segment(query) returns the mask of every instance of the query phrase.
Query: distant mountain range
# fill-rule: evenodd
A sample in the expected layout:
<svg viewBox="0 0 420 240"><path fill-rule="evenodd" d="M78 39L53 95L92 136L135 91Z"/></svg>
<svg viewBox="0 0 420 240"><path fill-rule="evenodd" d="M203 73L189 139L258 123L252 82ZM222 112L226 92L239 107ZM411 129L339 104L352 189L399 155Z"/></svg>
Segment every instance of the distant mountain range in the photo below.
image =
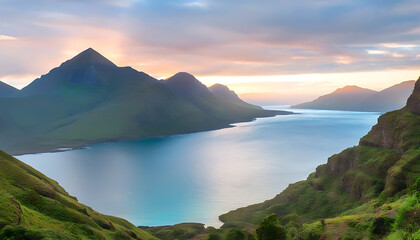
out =
<svg viewBox="0 0 420 240"><path fill-rule="evenodd" d="M399 109L404 106L414 87L415 81L406 81L395 85L378 92L376 91L356 86L348 86L340 88L329 94L320 97L312 101L292 106L292 108L301 109L315 109L336 110L357 111L380 112L390 111Z"/></svg>
<svg viewBox="0 0 420 240"><path fill-rule="evenodd" d="M0 92L6 92L0 100L0 147L9 153L16 154L50 151L63 147L79 147L89 143L127 139L131 139L194 132L228 127L232 123L252 120L258 117L266 117L282 114L290 114L290 112L278 111L270 111L241 102L237 99L233 100L215 95L193 76L187 73L179 73L164 81L159 81L145 73L136 70L130 67L119 67L94 50L89 48L31 83L20 91L0 84Z"/></svg>

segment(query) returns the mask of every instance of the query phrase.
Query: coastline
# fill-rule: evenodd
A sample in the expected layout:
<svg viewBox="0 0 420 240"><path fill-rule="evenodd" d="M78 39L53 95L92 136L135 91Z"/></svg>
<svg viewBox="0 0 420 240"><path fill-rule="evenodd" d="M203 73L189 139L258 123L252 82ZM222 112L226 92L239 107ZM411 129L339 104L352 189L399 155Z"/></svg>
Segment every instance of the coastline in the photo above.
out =
<svg viewBox="0 0 420 240"><path fill-rule="evenodd" d="M49 145L42 145L27 147L28 148L22 147L24 148L18 150L6 151L13 156L16 157L24 155L36 154L51 153L61 152L74 150L87 148L90 145L102 143L113 142L119 142L135 140L142 140L146 139L172 136L195 133L202 132L217 130L227 128L235 127L233 124L256 121L256 119L263 118L268 118L278 116L286 115L290 115L301 114L290 111L278 110L268 110L264 109L263 113L268 115L262 116L258 116L248 120L239 121L221 125L214 127L204 128L200 130L196 130L182 132L171 134L147 136L136 138L129 138L107 139L100 139L93 141L69 142L65 144Z"/></svg>

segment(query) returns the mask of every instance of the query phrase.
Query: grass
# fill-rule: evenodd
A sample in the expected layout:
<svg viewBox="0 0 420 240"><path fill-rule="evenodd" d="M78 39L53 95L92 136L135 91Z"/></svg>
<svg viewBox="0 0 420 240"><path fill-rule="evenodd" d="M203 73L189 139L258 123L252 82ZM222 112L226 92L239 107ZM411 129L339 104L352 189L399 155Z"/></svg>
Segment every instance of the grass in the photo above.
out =
<svg viewBox="0 0 420 240"><path fill-rule="evenodd" d="M238 226L249 224L256 226L264 217L274 213L281 219L287 216L298 216L300 221L289 222L279 221L288 229L289 239L317 239L321 236L326 239L416 239L420 239L420 207L419 203L420 169L420 117L403 109L382 115L377 125L373 127L369 134L362 138L359 145L345 150L329 158L328 163L317 167L316 172L310 174L307 180L292 184L273 199L229 212L220 216L220 220L224 222L226 226Z"/></svg>
<svg viewBox="0 0 420 240"><path fill-rule="evenodd" d="M157 239L146 231L138 228L127 221L114 217L103 215L80 203L55 182L29 166L10 156L3 152L0 153L0 237L14 239Z"/></svg>

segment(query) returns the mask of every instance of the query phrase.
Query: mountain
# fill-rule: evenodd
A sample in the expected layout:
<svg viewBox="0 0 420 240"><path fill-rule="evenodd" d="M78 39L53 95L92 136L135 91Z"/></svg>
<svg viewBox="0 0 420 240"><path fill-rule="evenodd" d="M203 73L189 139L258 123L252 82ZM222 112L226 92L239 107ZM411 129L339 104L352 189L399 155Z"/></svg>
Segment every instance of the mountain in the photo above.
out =
<svg viewBox="0 0 420 240"><path fill-rule="evenodd" d="M0 97L5 97L10 95L14 93L19 91L19 90L1 81L0 82Z"/></svg>
<svg viewBox="0 0 420 240"><path fill-rule="evenodd" d="M420 234L420 107L420 77L405 107L399 110L386 113L379 118L377 123L366 136L362 137L358 146L352 147L330 157L326 164L318 166L315 172L309 175L308 179L290 185L273 199L257 204L235 210L220 216L220 220L224 222L226 227L244 227L251 228L271 214L276 214L280 222L288 233L288 239L384 239L418 239Z"/></svg>
<svg viewBox="0 0 420 240"><path fill-rule="evenodd" d="M208 88L213 94L213 95L219 98L238 105L241 106L254 108L259 109L263 109L259 106L253 105L246 102L239 98L239 97L234 91L229 89L227 86L220 84L215 84Z"/></svg>
<svg viewBox="0 0 420 240"><path fill-rule="evenodd" d="M7 152L13 154L54 151L60 148L73 147L79 147L91 143L127 139L134 139L157 136L186 133L229 127L231 123L253 120L258 117L266 117L281 114L289 114L291 112L271 111L236 105L215 96L202 84L190 74L180 73L165 81L159 81L145 73L136 70L130 67L119 67L94 50L89 48L34 81L11 97L0 99L0 147Z"/></svg>
<svg viewBox="0 0 420 240"><path fill-rule="evenodd" d="M292 108L318 109L338 110L342 110L357 111L369 97L373 96L377 92L372 90L367 89L356 86L344 86L346 87L340 88L329 94L320 97L310 102L300 104L292 106Z"/></svg>
<svg viewBox="0 0 420 240"><path fill-rule="evenodd" d="M29 166L5 153L0 150L0 239L119 239L157 239L145 230L137 228L126 220L115 217L104 215L93 210L89 207L79 203L75 197L71 196L56 182Z"/></svg>
<svg viewBox="0 0 420 240"><path fill-rule="evenodd" d="M311 100L313 97L306 95L308 94L292 91L287 94L283 92L282 93L278 92L255 92L243 93L239 95L241 99L249 103L254 104L261 106L265 106L286 105L291 105Z"/></svg>
<svg viewBox="0 0 420 240"><path fill-rule="evenodd" d="M230 100L211 93L213 92L192 75L184 72L180 72L162 82L174 92L203 112L215 116L222 121L232 121L228 119L238 119L235 121L244 121L240 119L246 119L250 116L265 117L272 116L273 112L264 110L260 107L245 103L245 102L238 104L241 100L234 102ZM285 113L280 111L279 113Z"/></svg>
<svg viewBox="0 0 420 240"><path fill-rule="evenodd" d="M413 91L414 86L416 81L413 80L409 81L405 81L401 83L394 85L379 92L370 97L363 103L363 107L367 110L366 111L385 112L395 110L402 108L405 104L408 98Z"/></svg>
<svg viewBox="0 0 420 240"><path fill-rule="evenodd" d="M376 112L385 112L398 109L404 106L407 99L410 95L413 89L415 82L414 80L410 81L406 81L392 86L379 92L361 88L356 86L348 86L338 89L332 93L322 96L317 99L310 102L300 104L292 106L292 108L322 109L333 110L363 111Z"/></svg>

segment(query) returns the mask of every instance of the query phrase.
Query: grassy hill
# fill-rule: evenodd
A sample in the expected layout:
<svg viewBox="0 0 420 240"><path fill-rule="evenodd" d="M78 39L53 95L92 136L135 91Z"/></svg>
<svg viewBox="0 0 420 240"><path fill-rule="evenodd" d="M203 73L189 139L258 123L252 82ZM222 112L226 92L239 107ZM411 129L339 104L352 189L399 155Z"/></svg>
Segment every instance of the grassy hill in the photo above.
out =
<svg viewBox="0 0 420 240"><path fill-rule="evenodd" d="M408 101L407 106L402 109L384 114L379 118L377 123L367 135L361 138L359 146L349 148L338 154L331 156L326 164L317 167L316 171L305 180L290 185L273 199L257 204L235 210L220 216L220 220L225 223L224 227L242 227L250 225L254 227L270 214L276 214L280 221L288 232L288 239L380 239L384 238L393 239L420 239L420 114L420 81L417 81L415 89Z"/></svg>
<svg viewBox="0 0 420 240"><path fill-rule="evenodd" d="M0 239L17 239L21 240L30 239L36 240L37 239L156 239L146 231L137 228L126 220L101 214L86 206L78 202L76 198L71 196L60 186L53 180L9 155L0 150Z"/></svg>

